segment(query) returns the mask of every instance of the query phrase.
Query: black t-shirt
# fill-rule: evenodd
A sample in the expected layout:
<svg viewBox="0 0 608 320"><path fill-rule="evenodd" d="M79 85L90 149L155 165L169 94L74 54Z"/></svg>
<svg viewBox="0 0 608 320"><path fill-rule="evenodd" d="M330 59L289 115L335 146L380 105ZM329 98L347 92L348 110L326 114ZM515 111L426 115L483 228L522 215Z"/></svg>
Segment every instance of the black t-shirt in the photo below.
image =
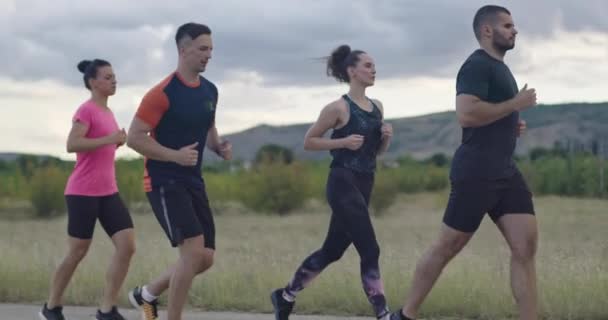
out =
<svg viewBox="0 0 608 320"><path fill-rule="evenodd" d="M516 111L492 123L479 127L462 128L462 145L456 150L453 160L450 175L451 180L478 179L487 179L491 180L511 177L517 170L513 160L513 156L516 145L519 115ZM466 94L475 96L488 103L500 103L513 98L518 92L518 86L510 70L503 62L492 57L483 50L479 49L472 53L464 63L458 73L456 87L457 95Z"/></svg>
<svg viewBox="0 0 608 320"><path fill-rule="evenodd" d="M147 192L151 191L153 187L161 186L172 181L180 182L192 187L203 187L204 183L201 174L202 161L208 132L214 124L218 97L217 87L207 79L199 76L199 84L186 83L176 71L151 89L144 97L136 114L137 118L145 122L152 128L151 135L160 145L176 150L188 145L198 142L196 149L198 153L197 163L193 166L182 166L173 162L164 162L146 158L145 165L144 187Z"/></svg>

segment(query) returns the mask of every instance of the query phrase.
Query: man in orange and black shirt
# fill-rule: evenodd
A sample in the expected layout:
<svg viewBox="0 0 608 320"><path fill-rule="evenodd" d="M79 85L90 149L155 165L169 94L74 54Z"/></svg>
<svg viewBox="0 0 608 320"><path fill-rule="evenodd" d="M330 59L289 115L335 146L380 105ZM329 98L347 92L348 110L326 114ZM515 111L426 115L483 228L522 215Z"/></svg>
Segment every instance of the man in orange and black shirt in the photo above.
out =
<svg viewBox="0 0 608 320"><path fill-rule="evenodd" d="M215 116L218 97L218 91L215 85L200 75L204 71L211 57L212 47L211 32L207 25L188 23L179 27L175 38L179 54L178 69L154 87L144 96L131 125L128 136L128 145L146 157L144 185L148 198L157 219L174 247L179 247L179 260L157 279L144 286L133 289L128 295L131 303L142 310L145 320L157 319L157 298L164 290L169 289L168 320L181 320L181 314L194 276L205 271L212 265L215 248L215 231L212 213L210 209L201 172L202 157L205 145L227 161L231 158L231 146L229 142L220 140L215 124Z"/></svg>

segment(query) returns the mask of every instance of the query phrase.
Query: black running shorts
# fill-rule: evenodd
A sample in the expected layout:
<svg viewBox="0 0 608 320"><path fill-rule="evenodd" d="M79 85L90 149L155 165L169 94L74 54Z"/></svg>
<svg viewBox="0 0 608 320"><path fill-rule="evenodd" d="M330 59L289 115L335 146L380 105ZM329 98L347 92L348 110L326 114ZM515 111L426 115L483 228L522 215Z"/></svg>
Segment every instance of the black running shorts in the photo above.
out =
<svg viewBox="0 0 608 320"><path fill-rule="evenodd" d="M171 180L166 183L153 188L147 195L152 208L157 219L170 241L171 245L175 247L183 243L185 239L192 238L201 235L204 237L204 245L206 248L215 249L215 228L212 213L206 193L204 185L201 187L195 187Z"/></svg>
<svg viewBox="0 0 608 320"><path fill-rule="evenodd" d="M508 178L493 180L476 180L478 179L451 181L451 190L447 207L443 218L443 222L450 227L463 232L471 233L476 231L480 225L482 220L487 212L492 219L496 223L500 217L506 214L513 214L517 213L530 214L534 214L534 208L532 198L532 194L519 170L516 174Z"/></svg>
<svg viewBox="0 0 608 320"><path fill-rule="evenodd" d="M107 234L111 237L117 232L126 229L133 228L133 223L129 212L118 193L106 196L65 195L68 214L68 235L76 238L85 239L92 239L96 222L97 218Z"/></svg>

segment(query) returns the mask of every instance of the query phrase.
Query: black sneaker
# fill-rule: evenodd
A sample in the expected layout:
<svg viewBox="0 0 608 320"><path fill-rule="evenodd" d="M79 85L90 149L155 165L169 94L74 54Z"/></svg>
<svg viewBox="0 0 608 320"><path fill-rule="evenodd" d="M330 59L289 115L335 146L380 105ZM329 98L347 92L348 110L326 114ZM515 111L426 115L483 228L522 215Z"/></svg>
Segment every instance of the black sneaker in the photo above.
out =
<svg viewBox="0 0 608 320"><path fill-rule="evenodd" d="M402 310L400 309L391 314L389 320L414 320L416 319L412 319L402 316Z"/></svg>
<svg viewBox="0 0 608 320"><path fill-rule="evenodd" d="M42 320L65 320L65 318L62 312L63 307L61 306L57 306L51 309L47 309L47 304L45 303L42 309L39 313L39 319Z"/></svg>
<svg viewBox="0 0 608 320"><path fill-rule="evenodd" d="M295 302L290 302L284 299L282 294L284 289L276 289L271 295L271 299L274 309L275 316L275 320L288 320L289 316L290 315L295 304Z"/></svg>
<svg viewBox="0 0 608 320"><path fill-rule="evenodd" d="M126 320L118 311L116 306L113 306L110 312L106 313L104 313L99 310L97 310L96 319L99 320Z"/></svg>
<svg viewBox="0 0 608 320"><path fill-rule="evenodd" d="M401 316L400 313L399 315L400 311L396 311L396 312L391 313L389 320L401 320Z"/></svg>
<svg viewBox="0 0 608 320"><path fill-rule="evenodd" d="M392 320L391 313L387 311L387 312L377 317L378 320Z"/></svg>
<svg viewBox="0 0 608 320"><path fill-rule="evenodd" d="M128 295L129 300L132 306L141 311L143 320L154 320L158 319L158 312L157 307L158 303L157 300L150 302L146 301L142 296L142 287L136 287L130 291Z"/></svg>

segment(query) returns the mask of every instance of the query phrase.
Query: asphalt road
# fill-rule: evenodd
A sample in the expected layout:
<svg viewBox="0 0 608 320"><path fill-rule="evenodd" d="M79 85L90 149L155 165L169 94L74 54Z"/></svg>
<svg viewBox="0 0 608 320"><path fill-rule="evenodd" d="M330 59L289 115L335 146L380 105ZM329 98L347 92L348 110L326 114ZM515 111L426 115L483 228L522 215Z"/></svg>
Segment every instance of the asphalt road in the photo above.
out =
<svg viewBox="0 0 608 320"><path fill-rule="evenodd" d="M202 312L188 311L183 314L183 320L274 320L273 315L269 314L236 313L226 312ZM40 306L36 305L8 304L0 304L0 320L39 320L38 313L40 310ZM95 319L96 307L76 307L68 306L64 308L64 314L68 320L90 320ZM373 319L369 317L339 317L308 315L304 316L292 315L289 319L298 320L354 320ZM120 309L121 314L129 320L141 320L140 313L133 309ZM166 313L162 309L160 312L160 319L166 319Z"/></svg>

